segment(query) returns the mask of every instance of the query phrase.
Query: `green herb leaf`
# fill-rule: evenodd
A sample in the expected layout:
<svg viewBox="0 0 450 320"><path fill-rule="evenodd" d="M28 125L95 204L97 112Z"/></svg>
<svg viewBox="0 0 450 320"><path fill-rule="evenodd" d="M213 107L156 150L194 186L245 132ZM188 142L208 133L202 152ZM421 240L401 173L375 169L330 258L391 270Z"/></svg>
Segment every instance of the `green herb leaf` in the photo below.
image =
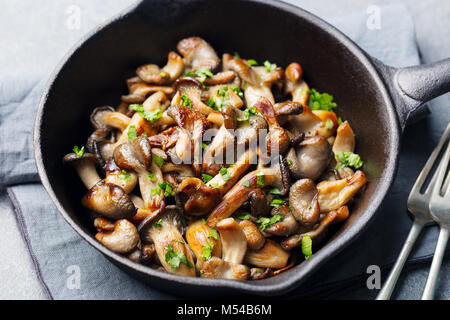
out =
<svg viewBox="0 0 450 320"><path fill-rule="evenodd" d="M269 193L275 195L281 195L281 192L278 188L274 188L270 190Z"/></svg>
<svg viewBox="0 0 450 320"><path fill-rule="evenodd" d="M211 241L212 242L207 242L203 244L202 251L202 259L205 261L210 260L212 256L212 252L215 245L215 242Z"/></svg>
<svg viewBox="0 0 450 320"><path fill-rule="evenodd" d="M256 60L252 59L248 59L247 62L248 66L257 66L258 64L258 62Z"/></svg>
<svg viewBox="0 0 450 320"><path fill-rule="evenodd" d="M136 129L134 125L131 125L128 129L128 133L127 131L128 136L128 140L130 141L136 138L137 138L137 133Z"/></svg>
<svg viewBox="0 0 450 320"><path fill-rule="evenodd" d="M337 108L337 104L333 101L333 96L327 93L320 93L314 89L311 89L310 92L309 103L309 107L313 110L320 110L333 111L333 109Z"/></svg>
<svg viewBox="0 0 450 320"><path fill-rule="evenodd" d="M210 231L209 239L210 238L212 238L216 240L219 240L219 235L217 230L214 226Z"/></svg>
<svg viewBox="0 0 450 320"><path fill-rule="evenodd" d="M192 268L193 266L191 262L187 260L187 259L186 255L180 252L178 252L174 250L172 245L168 244L165 248L167 251L165 255L165 260L171 267L174 270L178 269L181 263L185 264L187 266Z"/></svg>
<svg viewBox="0 0 450 320"><path fill-rule="evenodd" d="M223 167L219 170L219 172L222 176L223 180L226 181L230 179L231 177L228 172L227 168Z"/></svg>
<svg viewBox="0 0 450 320"><path fill-rule="evenodd" d="M150 180L153 182L157 181L156 180L156 175L153 173L149 173L148 178Z"/></svg>
<svg viewBox="0 0 450 320"><path fill-rule="evenodd" d="M160 189L165 191L164 194L165 198L166 197L174 196L174 191L173 193L174 188L171 184L166 181L165 181L161 183L158 183Z"/></svg>
<svg viewBox="0 0 450 320"><path fill-rule="evenodd" d="M233 86L230 86L230 89L236 93L241 99L244 97L244 93L242 92L240 88L235 85L231 85Z"/></svg>
<svg viewBox="0 0 450 320"><path fill-rule="evenodd" d="M258 109L257 111L256 107L251 107L244 110L244 116L242 118L238 116L236 120L240 122L244 121L248 121L250 117L250 115L254 115L258 114Z"/></svg>
<svg viewBox="0 0 450 320"><path fill-rule="evenodd" d="M208 101L208 105L214 110L219 110L219 109L216 104L214 99L212 98L211 97Z"/></svg>
<svg viewBox="0 0 450 320"><path fill-rule="evenodd" d="M239 216L238 215L238 219L243 220L248 220L250 217L248 213L247 215Z"/></svg>
<svg viewBox="0 0 450 320"><path fill-rule="evenodd" d="M260 224L259 228L262 232L263 231L268 227L276 223L284 220L284 216L279 215L275 215L270 218L263 217L259 217L255 222Z"/></svg>
<svg viewBox="0 0 450 320"><path fill-rule="evenodd" d="M277 208L280 208L280 206L285 204L285 201L279 198L274 198L271 203L270 206Z"/></svg>
<svg viewBox="0 0 450 320"><path fill-rule="evenodd" d="M256 174L257 176L257 185L261 186L265 186L264 181L264 172L261 171Z"/></svg>
<svg viewBox="0 0 450 320"><path fill-rule="evenodd" d="M327 119L327 121L325 123L325 128L328 130L332 130L334 128L334 124L332 120L331 119Z"/></svg>
<svg viewBox="0 0 450 320"><path fill-rule="evenodd" d="M160 219L154 223L153 226L159 228L161 228L162 227L162 223L163 221L164 220Z"/></svg>
<svg viewBox="0 0 450 320"><path fill-rule="evenodd" d="M353 167L354 169L358 169L362 167L363 165L364 164L359 155L352 152L340 152L336 154L336 156L339 162L337 166L335 167L338 169L345 167Z"/></svg>
<svg viewBox="0 0 450 320"><path fill-rule="evenodd" d="M276 69L278 65L270 63L267 59L265 62L264 60L264 64L265 70L266 72L270 72Z"/></svg>
<svg viewBox="0 0 450 320"><path fill-rule="evenodd" d="M120 174L117 176L121 179L125 181L129 181L131 178L130 174L124 169L122 169Z"/></svg>
<svg viewBox="0 0 450 320"><path fill-rule="evenodd" d="M152 154L152 160L160 167L162 167L163 166L165 162L164 159L154 154Z"/></svg>
<svg viewBox="0 0 450 320"><path fill-rule="evenodd" d="M181 105L186 106L184 107L192 108L192 100L188 97L189 96L185 93L181 95Z"/></svg>
<svg viewBox="0 0 450 320"><path fill-rule="evenodd" d="M303 235L302 240L302 245L301 243L302 248L302 252L304 255L306 260L310 258L312 254L312 240L310 236L308 235Z"/></svg>
<svg viewBox="0 0 450 320"><path fill-rule="evenodd" d="M151 123L153 123L160 119L162 116L162 112L160 108L157 109L153 111L148 111L150 112L144 111L142 114L142 116Z"/></svg>
<svg viewBox="0 0 450 320"><path fill-rule="evenodd" d="M74 146L72 150L73 150L76 155L81 158L84 155L85 151L85 147L83 146L82 145L81 150L78 146Z"/></svg>
<svg viewBox="0 0 450 320"><path fill-rule="evenodd" d="M250 186L250 182L248 181L243 181L242 184L243 186L249 188Z"/></svg>
<svg viewBox="0 0 450 320"><path fill-rule="evenodd" d="M129 104L129 109L133 110L139 113L143 113L144 112L144 108L143 105L135 104L131 104L130 106Z"/></svg>
<svg viewBox="0 0 450 320"><path fill-rule="evenodd" d="M206 174L202 174L202 178L205 183L209 182L213 177L210 175Z"/></svg>

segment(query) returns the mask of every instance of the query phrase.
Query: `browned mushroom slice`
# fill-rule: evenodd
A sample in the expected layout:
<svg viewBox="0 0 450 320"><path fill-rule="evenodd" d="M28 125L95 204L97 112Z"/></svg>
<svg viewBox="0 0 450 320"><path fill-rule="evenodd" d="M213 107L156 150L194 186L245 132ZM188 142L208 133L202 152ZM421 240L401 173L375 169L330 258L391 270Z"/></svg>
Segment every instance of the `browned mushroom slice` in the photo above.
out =
<svg viewBox="0 0 450 320"><path fill-rule="evenodd" d="M166 271L174 274L195 277L195 269L192 255L181 234L180 230L182 226L180 219L180 214L178 210L175 206L167 206L162 215L160 215L158 221L148 224L141 228L141 234L152 241L155 246L156 252L160 262Z"/></svg>
<svg viewBox="0 0 450 320"><path fill-rule="evenodd" d="M288 236L297 232L298 232L299 226L294 217L289 207L285 206L280 206L280 208L273 208L271 214L272 216L279 215L284 217L282 221L276 223L264 229L264 232L272 235L283 236Z"/></svg>
<svg viewBox="0 0 450 320"><path fill-rule="evenodd" d="M273 270L270 268L251 268L250 271L250 276L252 280L259 280L267 278L273 275Z"/></svg>
<svg viewBox="0 0 450 320"><path fill-rule="evenodd" d="M123 102L132 104L141 103L145 101L146 97L149 93L156 92L160 91L167 95L171 95L174 93L174 89L168 86L152 85L138 82L130 86L130 93L121 97L122 101Z"/></svg>
<svg viewBox="0 0 450 320"><path fill-rule="evenodd" d="M217 109L223 111L223 106L231 106L235 108L241 108L244 104L241 98L242 94L237 86L231 85L217 85L209 88L209 89L205 95L209 102L210 103L214 102L213 106Z"/></svg>
<svg viewBox="0 0 450 320"><path fill-rule="evenodd" d="M216 74L209 78L205 78L204 84L210 86L215 86L217 85L230 83L236 76L236 74L232 71L224 71Z"/></svg>
<svg viewBox="0 0 450 320"><path fill-rule="evenodd" d="M323 123L321 119L316 115L312 111L308 106L304 105L302 113L297 115L293 115L287 116L288 119L286 123L283 124L286 129L290 132L292 136L297 136L303 133L309 136L314 136L319 134L319 132L323 127Z"/></svg>
<svg viewBox="0 0 450 320"><path fill-rule="evenodd" d="M255 106L265 119L269 126L269 130L268 134L266 138L266 145L267 151L271 154L284 154L287 150L289 146L289 138L286 132L278 123L276 116L275 111L271 102L264 98L260 98L257 102L254 106Z"/></svg>
<svg viewBox="0 0 450 320"><path fill-rule="evenodd" d="M221 242L217 233L216 233L199 219L189 225L186 231L186 239L190 248L191 248L195 255L197 259L197 266L200 268L204 261L206 261L214 257L222 257L222 249Z"/></svg>
<svg viewBox="0 0 450 320"><path fill-rule="evenodd" d="M249 193L249 197L250 211L251 215L255 217L266 216L270 213L270 208L269 204L270 204L264 192L260 188L256 188L258 189L255 189Z"/></svg>
<svg viewBox="0 0 450 320"><path fill-rule="evenodd" d="M309 88L305 81L301 79L303 72L302 67L297 63L292 63L286 68L285 75L285 92L292 94L292 100L299 103L304 106L306 106L308 102L309 98Z"/></svg>
<svg viewBox="0 0 450 320"><path fill-rule="evenodd" d="M68 153L63 159L63 163L70 163L75 169L84 185L88 189L92 188L95 184L101 180L96 169L96 165L98 161L95 155L90 153L84 153L81 157L74 153Z"/></svg>
<svg viewBox="0 0 450 320"><path fill-rule="evenodd" d="M136 228L132 223L125 219L122 219L115 222L113 231L101 231L96 234L95 237L98 241L108 248L115 252L120 253L126 253L130 252L135 249L139 242L139 235Z"/></svg>
<svg viewBox="0 0 450 320"><path fill-rule="evenodd" d="M197 70L205 68L213 71L219 66L220 60L214 50L206 41L201 38L197 37L192 37L181 40L177 45L177 50L184 56L183 60L186 67L188 71L192 69L197 69Z"/></svg>
<svg viewBox="0 0 450 320"><path fill-rule="evenodd" d="M220 221L232 215L244 202L248 200L249 194L252 191L257 188L272 186L276 187L281 190L285 190L289 188L289 185L286 185L281 172L279 164L275 164L271 167L253 171L244 176L223 198L221 203L213 210L207 221L208 225L212 227L216 225Z"/></svg>
<svg viewBox="0 0 450 320"><path fill-rule="evenodd" d="M247 249L247 239L244 232L237 222L232 218L227 218L219 222L216 227L220 234L222 245L222 260L235 264L240 264L243 262Z"/></svg>
<svg viewBox="0 0 450 320"><path fill-rule="evenodd" d="M316 228L308 232L295 235L289 237L281 241L281 245L283 249L288 250L301 246L303 236L307 235L315 242L320 241L330 224L341 222L348 217L348 207L343 207L336 210L330 211L322 218L320 222Z"/></svg>
<svg viewBox="0 0 450 320"><path fill-rule="evenodd" d="M290 171L295 179L304 178L308 178L315 181L326 169L332 158L331 147L325 138L318 136L306 137L296 148L291 148L286 156L289 166Z"/></svg>
<svg viewBox="0 0 450 320"><path fill-rule="evenodd" d="M200 216L209 213L220 200L220 196L218 190L212 187L205 185L201 180L197 178L192 177L184 179L182 183L178 187L176 191L177 202L181 205L186 213L190 215L196 216Z"/></svg>
<svg viewBox="0 0 450 320"><path fill-rule="evenodd" d="M106 162L106 175L105 182L115 184L119 186L127 193L131 193L136 186L138 181L137 174L133 171L129 172L117 166L112 157Z"/></svg>
<svg viewBox="0 0 450 320"><path fill-rule="evenodd" d="M90 120L95 129L101 129L99 128L108 129L118 129L123 132L128 125L131 119L122 113L116 112L112 107L106 106L96 108L91 114Z"/></svg>
<svg viewBox="0 0 450 320"><path fill-rule="evenodd" d="M170 83L180 76L184 68L184 64L182 58L175 52L171 51L168 55L168 61L166 66L161 69L156 65L152 64L144 65L137 69L136 74L144 81L151 84L165 84Z"/></svg>
<svg viewBox="0 0 450 320"><path fill-rule="evenodd" d="M226 163L226 157L231 150L234 159L234 144L235 138L234 134L229 131L223 124L215 136L213 140L204 153L203 157L202 166L203 172L210 175L216 175L219 171L223 164Z"/></svg>
<svg viewBox="0 0 450 320"><path fill-rule="evenodd" d="M350 125L347 121L346 121L339 125L339 126L337 130L336 138L333 145L333 151L335 155L339 153L340 152L354 152L355 146L355 138L354 133Z"/></svg>
<svg viewBox="0 0 450 320"><path fill-rule="evenodd" d="M211 107L202 102L202 85L199 81L194 78L190 77L179 78L174 84L174 87L177 93L172 100L171 105L183 105L188 106L204 115L208 115L209 113L214 111Z"/></svg>
<svg viewBox="0 0 450 320"><path fill-rule="evenodd" d="M322 137L328 138L334 135L339 125L337 116L333 111L319 110L313 110L312 112L318 117L320 118L322 122L322 126L317 130L319 135L324 136Z"/></svg>
<svg viewBox="0 0 450 320"><path fill-rule="evenodd" d="M321 212L327 212L338 209L346 204L367 182L366 176L362 171L357 170L354 175L348 178L335 181L323 181L318 184L317 188L319 191L319 197L318 199Z"/></svg>
<svg viewBox="0 0 450 320"><path fill-rule="evenodd" d="M260 249L264 246L265 242L265 240L264 236L260 231L258 227L252 222L248 220L242 220L239 224L239 225L243 231L247 240L247 247L252 250L256 250Z"/></svg>
<svg viewBox="0 0 450 320"><path fill-rule="evenodd" d="M291 186L289 196L289 203L292 209L292 213L297 221L304 225L314 225L318 221L320 216L320 212L318 200L318 195L319 193L313 181L309 179L302 179L299 180Z"/></svg>
<svg viewBox="0 0 450 320"><path fill-rule="evenodd" d="M247 266L240 264L234 264L223 260L216 257L212 257L211 259L203 263L202 268L203 272L201 274L201 278L217 278L235 280L244 280L248 279L249 275L249 269Z"/></svg>
<svg viewBox="0 0 450 320"><path fill-rule="evenodd" d="M258 267L267 268L282 268L286 266L288 262L290 254L284 250L278 243L272 240L267 239L264 246L258 250L249 250L245 256L245 263Z"/></svg>

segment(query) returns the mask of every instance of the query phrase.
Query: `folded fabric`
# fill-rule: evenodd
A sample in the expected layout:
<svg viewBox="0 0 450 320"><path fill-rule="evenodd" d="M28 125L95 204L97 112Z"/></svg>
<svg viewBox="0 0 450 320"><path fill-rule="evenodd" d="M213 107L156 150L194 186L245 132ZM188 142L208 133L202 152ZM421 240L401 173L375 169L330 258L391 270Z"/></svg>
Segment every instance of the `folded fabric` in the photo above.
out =
<svg viewBox="0 0 450 320"><path fill-rule="evenodd" d="M63 219L38 181L33 156L32 130L37 106L45 83L42 77L31 78L17 77L0 78L0 136L0 182L2 187L7 187L9 196L13 202L20 226L25 235L43 284L47 289L49 296L58 299L152 299L174 297L138 282L112 264L77 235ZM408 193L420 169L438 138L439 130L428 132L424 120L407 130L408 140L403 144L398 176L376 219L366 232L351 245L319 270L307 282L294 292L294 296L311 296L365 280L367 266L375 264L384 267L389 266L395 259L412 222L406 215L406 201ZM415 41L413 22L406 8L401 5L382 6L382 28L371 30L366 27L367 16L365 12L330 21L372 55L384 62L396 66L414 65L420 63ZM438 232L432 227L421 239L410 259L411 262L428 259L434 250ZM80 287L68 285L73 270L79 270L81 275Z"/></svg>

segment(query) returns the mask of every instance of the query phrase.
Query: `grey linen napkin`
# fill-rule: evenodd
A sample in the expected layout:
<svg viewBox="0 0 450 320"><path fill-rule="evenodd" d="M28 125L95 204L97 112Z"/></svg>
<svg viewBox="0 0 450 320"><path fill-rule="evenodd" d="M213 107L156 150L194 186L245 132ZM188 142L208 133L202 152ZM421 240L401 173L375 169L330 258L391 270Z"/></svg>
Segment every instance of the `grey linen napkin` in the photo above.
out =
<svg viewBox="0 0 450 320"><path fill-rule="evenodd" d="M72 230L59 214L43 188L39 183L33 159L32 131L35 113L44 85L42 77L18 77L0 77L0 164L0 178L1 188L6 188L15 208L20 227L26 240L41 280L50 298L59 299L162 299L174 297L142 284L121 271L85 242ZM325 293L352 285L365 283L366 267L374 264L385 268L393 263L412 223L406 214L406 201L407 195L417 175L440 135L442 128L428 129L426 120L408 128L404 141L398 176L376 219L366 232L349 247L323 267L291 296L321 297ZM331 22L354 40L372 55L384 62L396 66L414 65L419 63L412 20L404 5L382 6L383 25L381 29L370 30L366 27L367 13L359 13ZM410 262L418 262L428 259L434 250L438 231L431 227L423 237L410 258ZM69 284L71 272L79 269L81 276L80 288L75 288Z"/></svg>

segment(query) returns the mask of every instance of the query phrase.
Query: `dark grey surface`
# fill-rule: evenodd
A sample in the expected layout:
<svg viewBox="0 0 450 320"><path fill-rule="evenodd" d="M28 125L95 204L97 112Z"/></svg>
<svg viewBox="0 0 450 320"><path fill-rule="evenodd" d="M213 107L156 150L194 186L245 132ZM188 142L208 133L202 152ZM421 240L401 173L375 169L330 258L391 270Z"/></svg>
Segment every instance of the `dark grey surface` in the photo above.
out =
<svg viewBox="0 0 450 320"><path fill-rule="evenodd" d="M348 262L357 259L361 259L366 262L351 271L356 275L363 275L368 263L378 264L382 261L387 264L398 252L401 245L399 239L403 237L409 226L410 221L405 219L406 205L406 196L421 167L422 167L450 117L446 108L449 104L449 100L448 96L437 99L431 103L433 114L426 120L409 128L404 138L398 179L391 192L391 196L387 200L384 206L383 214L365 235L366 239L360 239L350 248L344 251L334 263L329 265L327 269L318 272L316 277L310 280L308 285L317 288L323 283L330 283L335 279L339 280L348 273ZM448 39L449 26L436 29L432 27L434 22L441 24L446 23L441 20L435 20L432 15L422 19L423 15L437 14L442 15L442 8L439 12L433 7L427 7L431 1L426 4L413 5L413 12L417 12L416 19L420 20L417 33L420 42L422 36L426 44L420 44L423 60L429 62L450 55L450 46L439 39ZM29 63L25 58L29 55L29 50L18 50L16 58L22 63L11 63L11 55L5 70L10 74L35 74L41 72L45 73L56 58L64 50L60 50L44 56L42 63L35 62L32 69L26 68ZM421 288L425 280L426 269L424 267L408 272L401 284L399 298L416 298L420 296ZM374 292L366 289L354 290L341 290L342 285L349 286L348 281L344 284L337 283L333 286L339 292L335 295L331 291L319 295L320 297L339 298L368 298L374 296ZM335 20L339 18L337 11L342 16L347 7L340 2L336 11L331 16L332 2L322 1L302 1L313 9L322 10L325 17L329 14L330 19ZM57 282L57 287L63 287L66 276L64 267L68 264L51 264L51 260L41 260L42 267L53 269L52 280ZM415 253L416 257L427 255L432 249L436 233L427 232L421 242L428 246L422 246ZM66 292L58 291L55 296L71 298L77 297L84 298L96 298L105 297L92 292L83 291L73 292ZM18 101L14 108L21 105L20 91L14 96L14 90L16 86L6 86L2 84L3 93L1 97L13 97ZM34 179L33 174L33 165L29 163L17 173L22 177ZM441 288L438 297L448 299L448 277ZM343 20L342 27L351 35L357 35L357 29L350 22L347 26ZM56 37L62 41L49 41L46 48L62 47L61 42L66 43L68 39L63 39ZM31 208L34 218L39 220L39 214L43 215L53 211L49 208L43 211L33 211L33 206ZM365 276L350 281L356 286L365 284ZM30 76L26 79L31 86L43 76L34 77ZM24 43L17 42L13 44L9 43L13 51L20 47L24 48ZM25 98L38 94L39 88L27 93ZM389 52L385 56L385 61L395 56L396 52ZM21 77L11 77L5 82L12 83ZM46 195L38 192L32 194L36 194L45 202ZM115 267L109 266L106 272L118 272ZM404 65L413 64L407 58L400 62ZM16 145L18 155L22 154L20 150L22 143ZM388 39L394 43L398 42L398 36ZM375 51L371 46L377 44L370 44L366 50ZM30 188L25 186L13 188L18 190ZM8 58L8 54L2 55L0 59ZM84 3L92 9L95 5ZM11 39L9 34L5 34L5 39ZM430 41L430 37L436 37L435 42ZM62 230L66 230L62 225L56 224ZM448 21L448 11L444 10L447 14L447 19L442 19ZM94 250L87 246L85 250ZM61 257L60 261L65 261L65 257ZM39 33L39 29L31 31ZM2 81L6 80L2 73ZM23 40L28 36L22 35ZM57 232L61 230L47 230ZM145 294L147 298L153 297ZM360 23L365 23L363 18ZM428 48L433 48L427 53ZM28 42L25 46L31 46ZM138 287L141 285L132 283ZM65 3L68 7L70 2ZM86 25L82 24L84 30ZM64 9L64 4L60 8ZM120 297L121 292L117 292ZM49 59L52 55L56 56ZM62 242L59 246L63 246ZM448 275L448 271L444 276Z"/></svg>

